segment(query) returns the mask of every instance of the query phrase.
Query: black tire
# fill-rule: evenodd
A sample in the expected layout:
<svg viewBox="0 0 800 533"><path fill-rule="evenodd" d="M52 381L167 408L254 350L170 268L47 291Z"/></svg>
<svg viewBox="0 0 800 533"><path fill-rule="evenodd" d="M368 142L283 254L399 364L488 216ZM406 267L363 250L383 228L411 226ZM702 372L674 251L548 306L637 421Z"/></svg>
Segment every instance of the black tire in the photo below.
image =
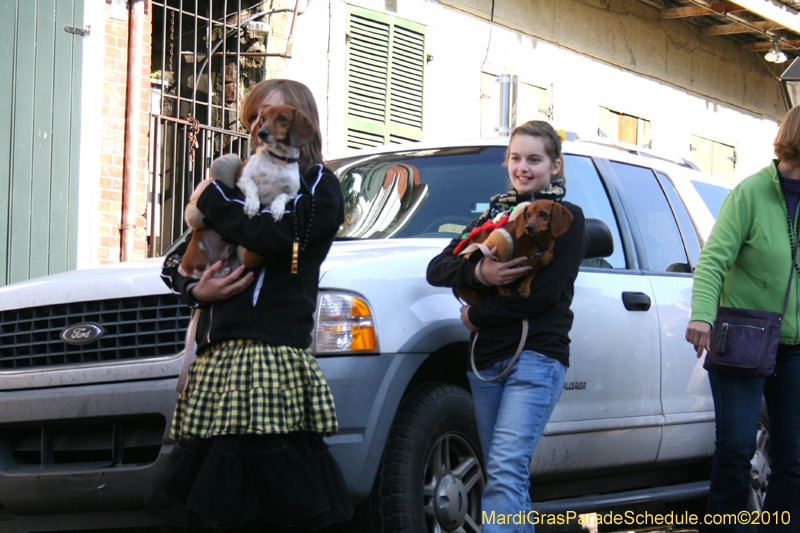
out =
<svg viewBox="0 0 800 533"><path fill-rule="evenodd" d="M351 524L354 531L409 533L443 532L478 533L480 529L480 497L486 484L471 395L461 387L443 383L425 383L406 396L398 409L381 462L371 496L357 511Z"/></svg>
<svg viewBox="0 0 800 533"><path fill-rule="evenodd" d="M765 402L762 401L758 422L756 446L756 451L751 461L751 466L750 477L751 483L748 498L748 511L757 511L759 514L763 509L764 498L767 492L771 461L770 452L769 419ZM754 533L758 530L758 526L751 525L750 530Z"/></svg>

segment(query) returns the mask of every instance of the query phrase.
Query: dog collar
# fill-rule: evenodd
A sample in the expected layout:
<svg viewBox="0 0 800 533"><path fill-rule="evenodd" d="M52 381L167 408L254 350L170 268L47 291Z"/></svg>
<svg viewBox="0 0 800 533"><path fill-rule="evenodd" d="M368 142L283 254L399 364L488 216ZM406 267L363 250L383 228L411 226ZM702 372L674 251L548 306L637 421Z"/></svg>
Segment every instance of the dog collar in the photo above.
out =
<svg viewBox="0 0 800 533"><path fill-rule="evenodd" d="M278 155L273 152L268 150L268 153L273 157L280 160L284 161L288 163L295 163L299 161L299 159L297 158L290 158Z"/></svg>

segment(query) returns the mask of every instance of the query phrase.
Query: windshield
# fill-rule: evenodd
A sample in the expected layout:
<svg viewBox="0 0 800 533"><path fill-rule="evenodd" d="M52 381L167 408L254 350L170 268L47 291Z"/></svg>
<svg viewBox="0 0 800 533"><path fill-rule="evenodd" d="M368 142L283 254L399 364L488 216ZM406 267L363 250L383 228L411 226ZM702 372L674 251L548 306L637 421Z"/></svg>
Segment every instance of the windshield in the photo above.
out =
<svg viewBox="0 0 800 533"><path fill-rule="evenodd" d="M467 224L486 210L489 198L510 189L506 170L500 165L504 161L505 146L439 149L387 154L332 162L342 184L345 206L345 221L337 236L348 239L423 237L454 237L460 234Z"/></svg>

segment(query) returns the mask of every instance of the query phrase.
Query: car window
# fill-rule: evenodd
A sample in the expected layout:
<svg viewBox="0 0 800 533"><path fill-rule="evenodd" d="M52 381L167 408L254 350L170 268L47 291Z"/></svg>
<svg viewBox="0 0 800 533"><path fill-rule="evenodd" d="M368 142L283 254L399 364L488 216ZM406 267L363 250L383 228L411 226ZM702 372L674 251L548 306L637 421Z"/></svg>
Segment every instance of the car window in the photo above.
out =
<svg viewBox="0 0 800 533"><path fill-rule="evenodd" d="M667 195L671 206L676 216L683 239L690 258L692 267L696 266L700 253L700 246L697 232L695 227L688 212L672 182L665 173L657 172L660 184Z"/></svg>
<svg viewBox="0 0 800 533"><path fill-rule="evenodd" d="M648 270L656 272L691 272L691 270L683 242L675 217L668 201L652 169L611 161L611 166L621 183L634 211L634 224L638 227L644 248Z"/></svg>
<svg viewBox="0 0 800 533"><path fill-rule="evenodd" d="M730 192L727 188L694 180L691 180L691 182L716 220L720 208L724 199Z"/></svg>
<svg viewBox="0 0 800 533"><path fill-rule="evenodd" d="M509 190L507 172L501 165L504 159L505 148L500 146L443 149L389 154L362 159L348 165L339 165L338 175L342 184L345 206L345 221L337 236L343 238L457 237L467 225L485 211L490 197Z"/></svg>
<svg viewBox="0 0 800 533"><path fill-rule="evenodd" d="M614 240L614 251L612 255L606 258L588 259L583 262L583 266L589 266L622 269L626 268L624 253L621 241L619 228L608 195L595 165L591 158L585 156L565 155L565 174L567 178L567 192L565 200L580 206L586 217L598 218L604 221L609 227Z"/></svg>

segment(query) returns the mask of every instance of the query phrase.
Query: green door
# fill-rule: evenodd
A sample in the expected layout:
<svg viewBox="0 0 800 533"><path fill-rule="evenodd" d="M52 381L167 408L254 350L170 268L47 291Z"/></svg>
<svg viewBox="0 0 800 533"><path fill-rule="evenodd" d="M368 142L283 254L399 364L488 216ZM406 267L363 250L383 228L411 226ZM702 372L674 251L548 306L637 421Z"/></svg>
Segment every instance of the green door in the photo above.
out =
<svg viewBox="0 0 800 533"><path fill-rule="evenodd" d="M77 234L78 171L80 115L82 36L65 31L65 27L83 28L83 0L0 0L0 69L4 74L0 79L0 285L24 280L76 268Z"/></svg>

